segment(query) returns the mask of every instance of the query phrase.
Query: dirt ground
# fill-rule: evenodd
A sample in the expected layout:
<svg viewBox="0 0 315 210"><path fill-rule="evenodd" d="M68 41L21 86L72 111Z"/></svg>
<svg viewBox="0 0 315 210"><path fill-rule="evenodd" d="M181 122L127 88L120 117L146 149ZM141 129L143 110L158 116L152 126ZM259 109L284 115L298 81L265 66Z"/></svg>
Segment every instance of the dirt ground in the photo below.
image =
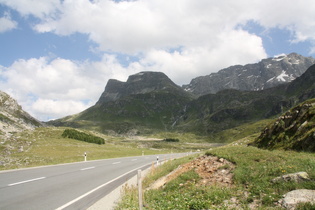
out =
<svg viewBox="0 0 315 210"><path fill-rule="evenodd" d="M233 185L233 172L235 165L227 160L213 156L208 156L204 155L188 163L184 164L180 166L172 172L156 181L149 189L155 189L159 188L163 186L170 181L174 179L183 173L189 171L193 169L198 173L201 178L198 184L201 185L218 185L222 186L229 187Z"/></svg>

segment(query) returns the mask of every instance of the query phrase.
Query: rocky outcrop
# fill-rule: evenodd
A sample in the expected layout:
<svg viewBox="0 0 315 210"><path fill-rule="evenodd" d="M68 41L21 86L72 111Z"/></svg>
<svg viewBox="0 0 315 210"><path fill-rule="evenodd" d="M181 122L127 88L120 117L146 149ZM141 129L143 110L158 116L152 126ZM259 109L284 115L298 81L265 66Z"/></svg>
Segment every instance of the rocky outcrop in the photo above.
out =
<svg viewBox="0 0 315 210"><path fill-rule="evenodd" d="M149 93L155 91L173 92L175 91L179 94L186 94L183 90L167 77L164 73L160 72L141 72L130 76L126 82L122 82L117 80L112 80L114 79L109 80L102 95L97 103L98 105L104 103L111 101L115 101L121 98L132 95Z"/></svg>
<svg viewBox="0 0 315 210"><path fill-rule="evenodd" d="M315 152L315 99L311 99L297 106L290 110L280 117L274 122L265 128L261 134L256 140L256 141L252 144L262 148L273 149L281 148L284 149L290 149L300 151L308 151Z"/></svg>
<svg viewBox="0 0 315 210"><path fill-rule="evenodd" d="M22 109L22 108L17 102L17 101L4 92L0 91L0 131L4 136L8 136L12 134L11 133L20 131L26 129L34 129L32 128L43 126L44 124L34 118Z"/></svg>
<svg viewBox="0 0 315 210"><path fill-rule="evenodd" d="M292 81L303 74L311 65L315 64L315 59L311 57L304 57L295 53L292 53L288 55L282 55L277 57L264 59L258 63L245 65L237 65L226 68L206 76L202 76L192 79L189 85L184 85L183 88L188 91L200 96L211 93L213 94L225 89L233 89L251 91L255 91L277 86L277 85L287 83Z"/></svg>

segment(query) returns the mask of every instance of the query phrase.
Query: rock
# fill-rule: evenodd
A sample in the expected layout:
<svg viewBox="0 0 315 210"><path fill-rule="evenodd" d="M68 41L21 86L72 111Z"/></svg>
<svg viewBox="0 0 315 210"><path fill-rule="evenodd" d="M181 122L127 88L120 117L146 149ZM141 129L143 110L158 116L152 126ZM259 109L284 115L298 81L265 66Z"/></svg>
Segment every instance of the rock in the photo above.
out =
<svg viewBox="0 0 315 210"><path fill-rule="evenodd" d="M24 147L22 146L21 145L18 151L19 152L23 152L24 151Z"/></svg>
<svg viewBox="0 0 315 210"><path fill-rule="evenodd" d="M283 207L290 210L295 208L299 203L308 203L315 204L315 190L299 189L301 190L294 190L289 192L285 194L283 199L279 200L279 204Z"/></svg>
<svg viewBox="0 0 315 210"><path fill-rule="evenodd" d="M271 182L275 183L283 181L290 181L299 182L308 181L310 180L309 175L305 172L296 172L298 173L293 173L284 175L279 177L277 177L271 180Z"/></svg>
<svg viewBox="0 0 315 210"><path fill-rule="evenodd" d="M311 57L304 57L295 53L261 60L259 63L249 64L243 66L239 65L231 66L221 70L216 73L211 73L210 75L202 76L192 79L189 85L183 85L184 89L197 95L205 95L211 93L213 94L225 89L249 90L254 91L261 90L289 82L298 77L305 72L305 70L315 63L315 59Z"/></svg>

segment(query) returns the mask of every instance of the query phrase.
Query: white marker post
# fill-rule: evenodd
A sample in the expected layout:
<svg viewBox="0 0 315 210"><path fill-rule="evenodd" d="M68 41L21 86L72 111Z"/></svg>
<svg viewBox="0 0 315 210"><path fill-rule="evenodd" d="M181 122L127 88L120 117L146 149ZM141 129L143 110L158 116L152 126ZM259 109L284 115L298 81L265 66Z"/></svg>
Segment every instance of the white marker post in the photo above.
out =
<svg viewBox="0 0 315 210"><path fill-rule="evenodd" d="M157 167L159 164L159 156L157 156Z"/></svg>
<svg viewBox="0 0 315 210"><path fill-rule="evenodd" d="M87 161L87 155L85 151L84 156L84 161Z"/></svg>
<svg viewBox="0 0 315 210"><path fill-rule="evenodd" d="M138 190L138 194L139 206L139 210L142 210L143 208L142 209L143 205L143 200L142 185L141 172L141 168L140 170L139 168L137 178Z"/></svg>

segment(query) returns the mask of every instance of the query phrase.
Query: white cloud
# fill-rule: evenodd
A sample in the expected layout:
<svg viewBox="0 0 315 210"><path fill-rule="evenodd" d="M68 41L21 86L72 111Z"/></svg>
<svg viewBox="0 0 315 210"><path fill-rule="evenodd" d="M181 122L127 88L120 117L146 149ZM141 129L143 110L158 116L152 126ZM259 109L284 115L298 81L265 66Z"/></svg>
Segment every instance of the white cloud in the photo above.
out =
<svg viewBox="0 0 315 210"><path fill-rule="evenodd" d="M315 41L315 17L314 13L315 9L315 2L312 0L303 0L299 1L289 0L280 0L276 1L270 0L264 1L255 1L252 8L253 10L253 15L251 15L251 18L256 20L263 26L267 28L272 28L277 27L283 29L291 31L292 35L292 42Z"/></svg>
<svg viewBox="0 0 315 210"><path fill-rule="evenodd" d="M47 57L35 58L26 60L22 59L18 60L8 67L0 66L0 77L2 81L0 85L1 90L8 93L18 101L26 111L41 120L47 120L51 118L59 118L71 114L77 113L95 104L104 90L106 84L109 79L114 78L125 82L130 72L135 73L140 70L131 66L128 69L120 65L114 55L104 55L101 61L95 62L86 61L80 62L76 62L59 58L51 59Z"/></svg>
<svg viewBox="0 0 315 210"><path fill-rule="evenodd" d="M3 17L0 18L0 33L3 33L14 29L17 28L17 22L11 19L10 15L7 13L5 13Z"/></svg>
<svg viewBox="0 0 315 210"><path fill-rule="evenodd" d="M0 0L0 5L1 3L18 11L21 15L25 16L32 15L38 18L54 17L54 16L58 14L56 13L60 5L60 1L58 0L47 0L43 1L33 0Z"/></svg>
<svg viewBox="0 0 315 210"><path fill-rule="evenodd" d="M84 104L83 102L71 100L57 100L43 99L39 99L37 100L31 104L31 109L32 111L39 119L48 120L60 118L61 116L65 116L69 115L76 114L89 107L93 105L94 104Z"/></svg>
<svg viewBox="0 0 315 210"><path fill-rule="evenodd" d="M26 60L18 60L9 67L2 71L0 76L6 80L0 87L10 92L36 116L52 115L57 118L66 115L67 111L62 111L59 107L71 111L66 107L74 107L73 110L79 110L96 101L102 92L108 79L113 78L125 81L129 75L142 71L162 71L178 84L187 84L192 78L214 72L231 65L253 63L267 56L260 37L246 31L246 23L253 21L268 30L276 27L288 30L292 33L291 42L312 41L315 53L315 3L311 0L280 0L276 1L270 0L226 0L222 1L200 0L141 0L116 2L112 0L47 0L43 1L31 0L0 0L0 3L18 11L26 20L30 15L38 19L30 24L39 33L53 33L63 36L79 33L87 34L90 40L97 44L99 52L104 53L101 61L73 61L60 58L52 59L45 57ZM116 57L121 54L125 56L133 56L137 57L136 61L123 62Z"/></svg>

